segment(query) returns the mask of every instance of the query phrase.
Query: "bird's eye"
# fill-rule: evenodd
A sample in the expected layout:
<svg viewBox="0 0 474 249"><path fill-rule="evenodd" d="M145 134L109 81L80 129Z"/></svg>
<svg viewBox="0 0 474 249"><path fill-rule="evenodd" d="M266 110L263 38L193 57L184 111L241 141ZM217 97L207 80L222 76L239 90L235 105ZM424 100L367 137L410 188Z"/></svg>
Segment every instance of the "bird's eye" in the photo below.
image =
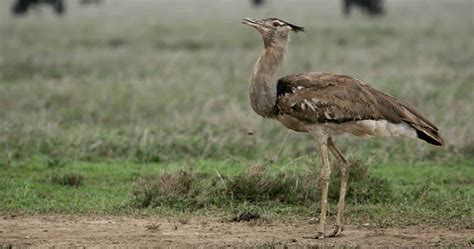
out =
<svg viewBox="0 0 474 249"><path fill-rule="evenodd" d="M275 27L278 27L280 24L276 21L271 24Z"/></svg>

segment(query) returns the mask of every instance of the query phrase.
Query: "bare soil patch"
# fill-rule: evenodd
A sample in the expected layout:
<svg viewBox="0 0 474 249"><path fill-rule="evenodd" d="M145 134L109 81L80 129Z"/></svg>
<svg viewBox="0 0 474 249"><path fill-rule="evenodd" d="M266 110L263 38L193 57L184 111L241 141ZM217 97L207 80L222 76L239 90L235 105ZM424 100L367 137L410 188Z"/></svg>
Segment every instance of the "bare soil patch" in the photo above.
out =
<svg viewBox="0 0 474 249"><path fill-rule="evenodd" d="M226 220L206 217L174 218L117 216L68 216L62 215L40 216L19 216L5 215L0 217L0 246L37 246L41 247L62 246L144 246L165 247L212 246L210 247L247 246L253 247L266 246L276 247L323 246L431 246L450 245L471 246L474 239L474 229L452 229L444 227L371 228L354 226L347 226L343 236L321 240L303 239L304 235L313 234L316 230L316 225L303 220L278 221L230 222Z"/></svg>

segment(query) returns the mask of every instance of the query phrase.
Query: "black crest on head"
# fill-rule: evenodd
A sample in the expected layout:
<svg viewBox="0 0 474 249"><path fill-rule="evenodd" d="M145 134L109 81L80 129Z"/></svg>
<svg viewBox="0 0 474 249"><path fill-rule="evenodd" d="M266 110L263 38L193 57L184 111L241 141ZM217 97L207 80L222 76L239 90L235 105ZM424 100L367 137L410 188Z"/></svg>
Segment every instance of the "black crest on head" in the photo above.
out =
<svg viewBox="0 0 474 249"><path fill-rule="evenodd" d="M305 28L300 26L298 26L285 22L287 25L291 27L293 31L298 32L304 32L305 30Z"/></svg>
<svg viewBox="0 0 474 249"><path fill-rule="evenodd" d="M281 22L286 24L287 25L292 28L293 31L298 32L304 32L305 30L305 28L303 27L292 24L277 18L268 18L264 20L268 20L272 21L277 20Z"/></svg>

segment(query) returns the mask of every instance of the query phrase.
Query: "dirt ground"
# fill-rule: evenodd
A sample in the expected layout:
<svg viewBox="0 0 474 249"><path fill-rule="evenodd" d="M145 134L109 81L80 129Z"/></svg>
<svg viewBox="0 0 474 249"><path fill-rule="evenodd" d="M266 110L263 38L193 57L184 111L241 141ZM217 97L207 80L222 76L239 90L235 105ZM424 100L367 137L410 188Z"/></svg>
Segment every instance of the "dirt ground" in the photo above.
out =
<svg viewBox="0 0 474 249"><path fill-rule="evenodd" d="M374 228L347 226L343 236L321 240L304 239L303 236L316 232L316 225L303 220L246 222L238 223L225 220L200 217L184 218L169 218L118 216L66 216L62 215L44 216L25 216L3 215L0 219L0 247L21 246L49 247L56 246L85 246L89 247L118 246L188 247L247 247L263 247L288 248L304 246L314 247L329 246L429 246L450 245L471 246L474 239L474 229L451 229L440 227Z"/></svg>

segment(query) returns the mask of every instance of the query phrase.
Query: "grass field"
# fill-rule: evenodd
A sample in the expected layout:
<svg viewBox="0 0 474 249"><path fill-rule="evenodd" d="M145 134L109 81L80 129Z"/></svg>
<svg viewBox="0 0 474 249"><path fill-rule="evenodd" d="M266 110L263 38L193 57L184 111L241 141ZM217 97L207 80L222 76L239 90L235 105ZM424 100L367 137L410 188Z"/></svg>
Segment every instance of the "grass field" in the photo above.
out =
<svg viewBox="0 0 474 249"><path fill-rule="evenodd" d="M230 217L240 212L254 209L270 218L311 217L318 213L317 203L320 194L310 190L317 186L317 179L305 185L305 178L300 175L300 189L293 189L298 181L292 181L290 172L301 171L308 172L309 168L299 164L282 163L268 167L265 174L259 175L258 179L249 177L245 172L246 163L220 162L207 160L186 164L182 163L160 164L141 164L117 162L100 163L72 162L59 167L36 160L4 168L0 182L2 205L2 211L9 213L46 214L158 214L167 216L198 215L216 215L220 217ZM371 181L351 179L347 210L349 220L354 224L370 224L375 227L418 225L444 225L450 227L472 228L474 190L472 184L473 166L467 162L418 162L413 164L399 163L383 164L370 168ZM179 174L174 178L156 178L157 173L170 170L186 172L192 176ZM330 192L331 206L330 213L335 213L337 200L337 184L335 180ZM229 190L225 191L215 171L224 176L231 176L223 180ZM300 196L307 193L307 198L287 198L287 195ZM247 183L246 187L235 187L236 183ZM269 175L266 181L259 180L263 175ZM189 170L190 166L196 170L192 174ZM277 178L280 173L285 173L284 177ZM278 184L285 180L289 183ZM194 189L187 189L188 184Z"/></svg>
<svg viewBox="0 0 474 249"><path fill-rule="evenodd" d="M317 182L319 161L314 141L307 135L289 132L275 122L258 117L250 108L247 95L248 78L262 45L257 33L240 23L240 18L275 16L307 28L307 33L293 35L285 74L307 71L325 71L349 74L415 106L439 127L447 145L442 148L435 148L423 142L398 138L363 140L347 137L337 138L337 144L355 160L360 170L354 173L347 213L350 224L369 224L378 227L425 224L474 228L474 202L474 4L471 0L387 1L388 15L382 18L368 18L356 13L350 18L343 18L338 1L272 1L264 9L254 9L241 1L190 1L115 0L98 7L81 7L70 1L67 15L57 18L45 7L23 18L12 18L8 12L10 1L0 2L0 190L0 213L49 214L139 214L231 216L243 210L256 209L265 216L274 218L293 216L313 217L318 213ZM252 185L252 179L264 179L271 187L266 191ZM336 201L333 197L330 212L334 214ZM300 180L308 185L292 189ZM251 187L242 190L238 184Z"/></svg>

